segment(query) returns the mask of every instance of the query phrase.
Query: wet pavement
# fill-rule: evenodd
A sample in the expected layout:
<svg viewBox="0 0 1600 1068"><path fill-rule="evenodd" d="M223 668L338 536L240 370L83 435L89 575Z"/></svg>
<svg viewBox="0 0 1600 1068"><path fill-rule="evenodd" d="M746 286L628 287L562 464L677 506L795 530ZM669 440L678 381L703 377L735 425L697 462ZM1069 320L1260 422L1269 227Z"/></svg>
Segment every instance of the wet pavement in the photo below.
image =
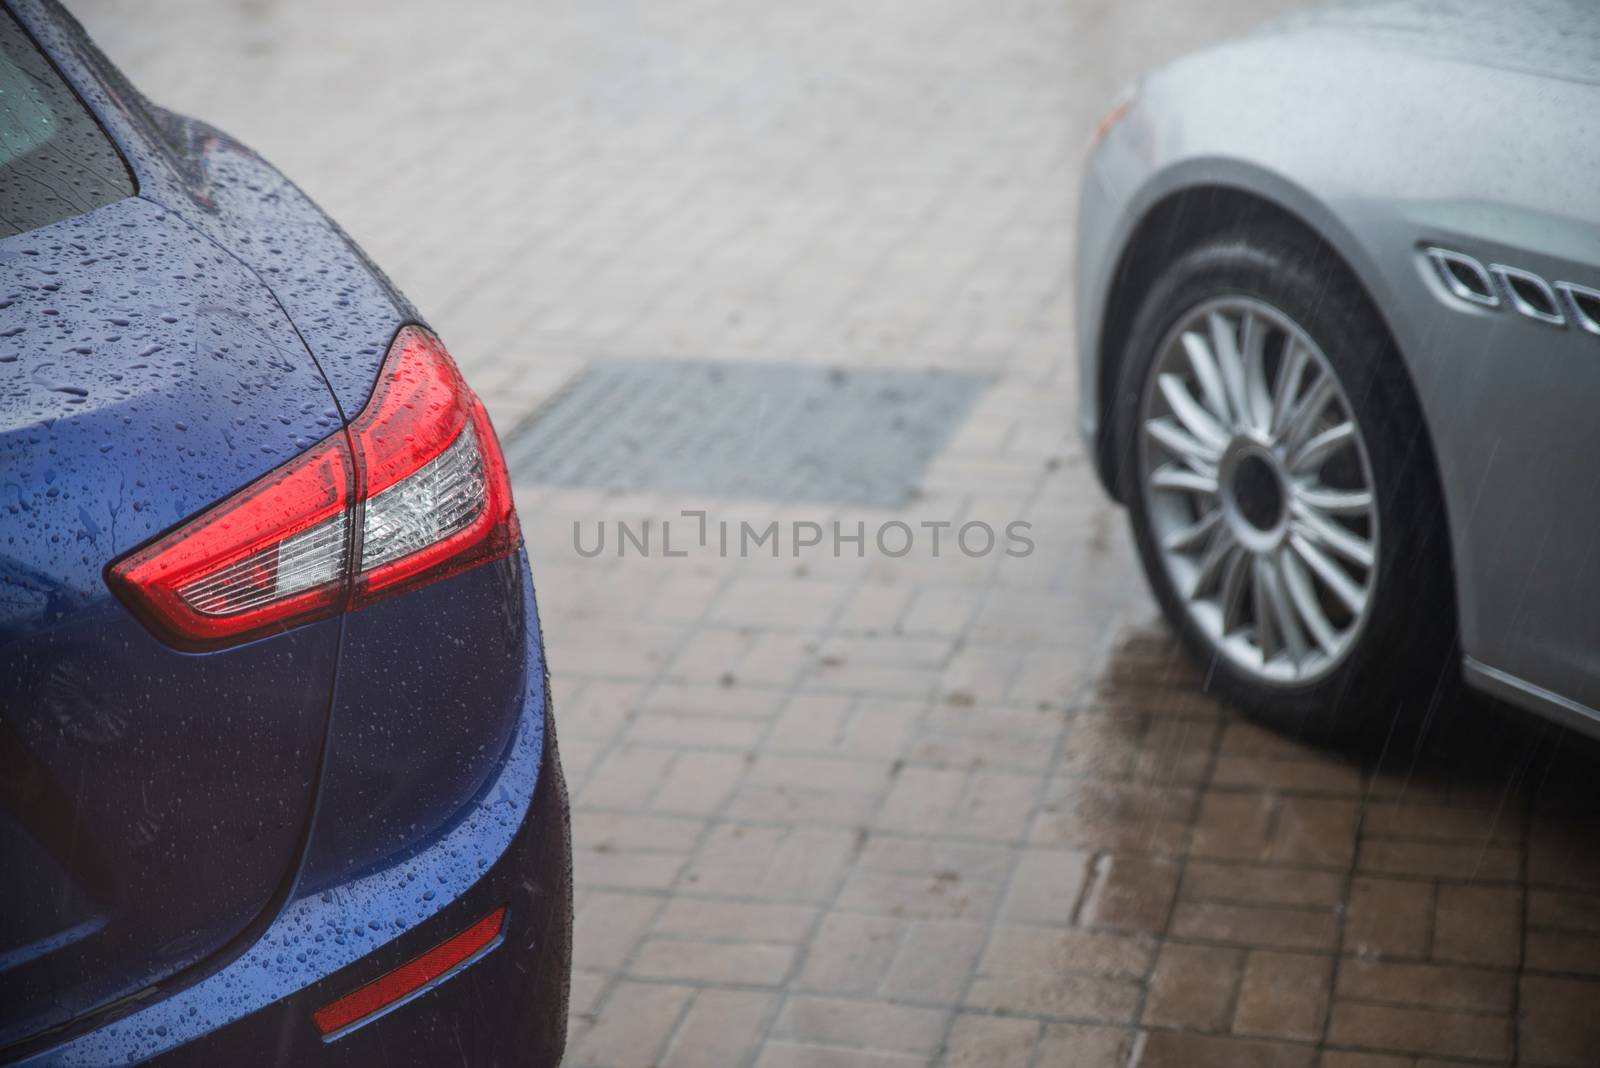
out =
<svg viewBox="0 0 1600 1068"><path fill-rule="evenodd" d="M516 493L542 604L566 766L574 791L578 921L570 1065L986 1065L1388 1068L1475 1064L1600 1064L1600 869L1595 746L1520 716L1461 703L1441 708L1428 744L1341 754L1303 746L1244 722L1201 694L1141 584L1122 517L1096 486L1073 430L1071 239L1079 161L1106 103L1145 66L1257 22L1281 4L940 0L757 6L722 0L581 4L78 4L90 32L154 99L224 126L274 160L350 230L431 318L489 404L504 437L573 454L525 461ZM982 383L889 487L851 495L849 467L874 470L871 434L842 433L813 478L757 486L736 477L726 435L764 424L765 411L696 414L725 433L677 442L677 463L662 463L654 433L628 439L644 473L616 492L617 449L584 451L541 420L588 370L623 360L761 365L808 384L815 372L958 372ZM743 523L779 541L742 544ZM1026 522L1031 552L1005 536Z"/></svg>

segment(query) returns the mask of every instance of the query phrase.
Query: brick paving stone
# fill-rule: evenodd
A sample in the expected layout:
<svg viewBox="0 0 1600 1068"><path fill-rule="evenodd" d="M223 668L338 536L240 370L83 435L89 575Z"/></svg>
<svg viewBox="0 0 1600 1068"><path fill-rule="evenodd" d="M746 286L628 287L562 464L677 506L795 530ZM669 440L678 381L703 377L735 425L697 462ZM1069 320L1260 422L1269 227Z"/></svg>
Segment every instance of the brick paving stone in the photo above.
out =
<svg viewBox="0 0 1600 1068"><path fill-rule="evenodd" d="M971 708L981 704L986 707L1004 703L1009 682L1019 667L1023 654L1021 650L1011 646L967 645L957 651L940 674L937 692L938 699L947 706L958 708Z"/></svg>
<svg viewBox="0 0 1600 1068"><path fill-rule="evenodd" d="M911 924L905 931L898 950L881 987L883 995L895 1000L922 1003L955 1004L960 1001L988 934L987 928L979 924L919 922Z"/></svg>
<svg viewBox="0 0 1600 1068"><path fill-rule="evenodd" d="M1333 907L1343 902L1346 890L1345 873L1289 867L1228 864L1191 861L1184 870L1182 896L1189 900L1268 905L1314 907Z"/></svg>
<svg viewBox="0 0 1600 1068"><path fill-rule="evenodd" d="M932 833L944 828L944 816L958 803L966 784L966 773L956 770L907 767L897 776L878 816L880 826L908 832Z"/></svg>
<svg viewBox="0 0 1600 1068"><path fill-rule="evenodd" d="M1087 1068L1119 1068L1127 1063L1129 1056L1137 1041L1134 1034L1126 1029L1073 1023L1049 1023L1039 1044L1037 1064L1083 1066Z"/></svg>
<svg viewBox="0 0 1600 1068"><path fill-rule="evenodd" d="M1419 1068L1424 1062L1412 1057L1341 1050L1327 1050L1323 1054L1318 1068Z"/></svg>
<svg viewBox="0 0 1600 1068"><path fill-rule="evenodd" d="M1469 844L1516 845L1521 839L1522 824L1520 814L1500 807L1485 808L1452 806L1430 802L1418 802L1402 798L1389 802L1370 805L1365 812L1363 833L1373 837L1465 842Z"/></svg>
<svg viewBox="0 0 1600 1068"><path fill-rule="evenodd" d="M1441 884L1438 889L1432 956L1438 960L1514 966L1519 962L1521 952L1522 892L1517 888Z"/></svg>
<svg viewBox="0 0 1600 1068"><path fill-rule="evenodd" d="M1506 972L1488 969L1348 959L1340 962L1336 995L1342 999L1441 1009L1455 1009L1488 1013L1508 1013L1512 1009L1515 985L1514 976Z"/></svg>
<svg viewBox="0 0 1600 1068"><path fill-rule="evenodd" d="M1159 1027L1204 1031L1226 1031L1230 1023L1247 952L1241 950L1168 942L1162 945L1149 985L1141 1022Z"/></svg>
<svg viewBox="0 0 1600 1068"><path fill-rule="evenodd" d="M1125 936L1021 927L1002 927L996 931L966 997L966 1005L996 1011L1129 1024L1137 1012L1142 985L1139 980L1148 969L1152 955L1149 942Z"/></svg>
<svg viewBox="0 0 1600 1068"><path fill-rule="evenodd" d="M1523 976L1520 986L1520 1001L1523 1024L1519 1031L1519 1051L1528 1064L1569 1068L1593 1064L1600 1047L1600 983L1538 976Z"/></svg>
<svg viewBox="0 0 1600 1068"><path fill-rule="evenodd" d="M1600 856L1594 848L1589 831L1593 823L1555 816L1536 821L1528 848L1529 877L1532 882L1559 889L1595 892L1600 891Z"/></svg>
<svg viewBox="0 0 1600 1068"><path fill-rule="evenodd" d="M573 727L569 730L563 727L563 737L594 737L609 741L617 736L632 718L646 688L634 683L617 683L595 680L582 683L572 699L563 703L562 708L572 708ZM557 693L555 700L562 700L562 695Z"/></svg>
<svg viewBox="0 0 1600 1068"><path fill-rule="evenodd" d="M605 742L579 738L567 739L564 734L561 746L563 769L569 783L578 784L585 782L606 750ZM570 787L575 795L578 786L574 785Z"/></svg>
<svg viewBox="0 0 1600 1068"><path fill-rule="evenodd" d="M602 808L641 808L649 802L666 779L678 757L678 753L667 749L638 746L624 746L611 751L591 775L579 794L581 804Z"/></svg>
<svg viewBox="0 0 1600 1068"><path fill-rule="evenodd" d="M823 917L807 946L805 959L795 983L796 989L839 994L873 995L889 972L908 924L892 917L831 913Z"/></svg>
<svg viewBox="0 0 1600 1068"><path fill-rule="evenodd" d="M679 853L686 853L693 849L705 829L701 820L661 816L650 813L621 813L586 809L574 815L572 822L574 846L606 851L626 849Z"/></svg>
<svg viewBox="0 0 1600 1068"><path fill-rule="evenodd" d="M1042 1029L1041 1023L1031 1020L962 1013L957 1017L951 1027L942 1064L947 1068L1027 1068L1034 1063L1035 1052Z"/></svg>
<svg viewBox="0 0 1600 1068"><path fill-rule="evenodd" d="M1135 932L1158 933L1166 927L1171 904L1178 888L1181 870L1176 862L1167 858L1122 854L1105 854L1097 858L1083 905L1081 919L1085 926Z"/></svg>
<svg viewBox="0 0 1600 1068"><path fill-rule="evenodd" d="M1205 781L1217 735L1216 723L1206 720L1188 720L1135 715L1084 713L1073 719L1061 756L1063 769L1089 777L1144 780L1181 784L1199 784Z"/></svg>
<svg viewBox="0 0 1600 1068"><path fill-rule="evenodd" d="M1321 1036L1332 981L1333 961L1323 956L1262 951L1252 951L1247 959L1232 1026L1234 1033L1314 1042Z"/></svg>
<svg viewBox="0 0 1600 1068"><path fill-rule="evenodd" d="M1384 1051L1442 1055L1474 1060L1505 1061L1512 1051L1512 1023L1508 1017L1440 1010L1340 1002L1333 1006L1327 1037L1334 1043Z"/></svg>
<svg viewBox="0 0 1600 1068"><path fill-rule="evenodd" d="M900 620L901 631L912 634L960 635L967 632L969 623L981 601L981 594L974 591L931 588L915 591Z"/></svg>
<svg viewBox="0 0 1600 1068"><path fill-rule="evenodd" d="M1223 725L1219 748L1219 755L1228 757L1283 761L1315 759L1317 752L1315 748L1297 738L1273 730L1264 724L1242 720L1231 720Z"/></svg>
<svg viewBox="0 0 1600 1068"><path fill-rule="evenodd" d="M1311 950L1330 950L1338 939L1337 917L1330 910L1277 908L1180 901L1174 913L1171 930L1177 937L1247 947Z"/></svg>
<svg viewBox="0 0 1600 1068"><path fill-rule="evenodd" d="M1528 921L1537 926L1600 934L1600 896L1543 890L1531 890L1528 899Z"/></svg>
<svg viewBox="0 0 1600 1068"><path fill-rule="evenodd" d="M623 982L605 1000L605 1010L586 1031L580 1033L575 1043L569 1046L568 1062L576 1068L591 1066L614 1066L618 1068L651 1068L658 1063L659 1054L695 993L691 987Z"/></svg>
<svg viewBox="0 0 1600 1068"><path fill-rule="evenodd" d="M1352 880L1342 936L1343 952L1364 957L1425 957L1432 942L1436 889L1432 883L1392 879L1358 877Z"/></svg>
<svg viewBox="0 0 1600 1068"><path fill-rule="evenodd" d="M656 934L711 938L715 937L786 944L797 944L805 941L816 916L816 909L807 906L713 900L677 896L666 901L651 929Z"/></svg>
<svg viewBox="0 0 1600 1068"><path fill-rule="evenodd" d="M1349 801L1299 797L1283 798L1277 810L1276 823L1267 857L1275 862L1338 867L1348 866L1356 853L1356 836L1361 813L1357 804Z"/></svg>
<svg viewBox="0 0 1600 1068"><path fill-rule="evenodd" d="M700 815L715 811L730 795L745 769L744 754L720 752L692 751L677 754L652 801L652 805L657 811Z"/></svg>
<svg viewBox="0 0 1600 1068"><path fill-rule="evenodd" d="M1277 801L1269 794L1208 791L1202 795L1190 846L1191 855L1197 857L1249 860L1265 860L1270 858L1272 833L1277 813Z"/></svg>
<svg viewBox="0 0 1600 1068"><path fill-rule="evenodd" d="M675 938L652 937L646 940L634 954L628 969L629 973L640 978L690 981L712 984L775 986L781 984L791 968L796 952L792 946L751 943L728 943Z"/></svg>
<svg viewBox="0 0 1600 1068"><path fill-rule="evenodd" d="M1325 759L1270 759L1224 755L1217 760L1212 779L1215 784L1232 787L1264 789L1293 793L1350 797L1359 795L1363 784L1360 769Z"/></svg>
<svg viewBox="0 0 1600 1068"><path fill-rule="evenodd" d="M935 1053L943 1040L947 1015L940 1010L863 1001L824 998L799 995L787 999L770 1032L774 1038L928 1056Z"/></svg>
<svg viewBox="0 0 1600 1068"><path fill-rule="evenodd" d="M759 626L778 626L811 630L828 624L852 592L849 586L761 581L742 581L729 589L717 603L711 621L726 625Z"/></svg>
<svg viewBox="0 0 1600 1068"><path fill-rule="evenodd" d="M1008 840L1022 838L1037 803L1039 783L1038 777L1008 773L905 767L896 778L876 821L879 826L899 831L934 835L955 834Z"/></svg>
<svg viewBox="0 0 1600 1068"><path fill-rule="evenodd" d="M706 716L671 712L641 714L632 721L626 732L627 742L663 745L684 748L698 748L747 751L758 745L767 728L764 723L719 716Z"/></svg>
<svg viewBox="0 0 1600 1068"><path fill-rule="evenodd" d="M890 873L935 876L953 872L965 880L1001 883L1011 869L1013 851L1005 844L970 839L903 835L896 833L870 833L860 841L856 864L862 870Z"/></svg>
<svg viewBox="0 0 1600 1068"><path fill-rule="evenodd" d="M994 906L995 887L984 883L967 884L954 872L944 872L930 876L893 875L858 871L850 875L836 900L837 907L854 911L877 912L920 919L971 920L987 916Z"/></svg>
<svg viewBox="0 0 1600 1068"><path fill-rule="evenodd" d="M856 793L839 793L800 787L773 787L746 783L737 788L724 807L724 816L737 820L763 823L784 823L796 825L857 826L868 818L876 803L876 795Z"/></svg>
<svg viewBox="0 0 1600 1068"><path fill-rule="evenodd" d="M773 1040L766 1043L756 1063L757 1068L904 1068L925 1063L924 1058L914 1055L858 1050Z"/></svg>
<svg viewBox="0 0 1600 1068"><path fill-rule="evenodd" d="M664 891L676 882L684 868L685 858L669 854L576 848L574 852L574 867L576 875L585 885L621 889Z"/></svg>
<svg viewBox="0 0 1600 1068"><path fill-rule="evenodd" d="M1362 843L1357 864L1362 872L1465 880L1508 881L1520 878L1521 852L1512 847L1414 841L1370 840Z"/></svg>
<svg viewBox="0 0 1600 1068"><path fill-rule="evenodd" d="M576 1033L592 1025L595 1017L594 1009L606 991L612 976L608 973L589 971L576 967L572 974L570 990L569 1023L569 1033Z"/></svg>
<svg viewBox="0 0 1600 1068"><path fill-rule="evenodd" d="M821 902L831 896L851 852L851 837L847 832L817 828L789 828L740 824L724 824L714 827L683 875L682 886L695 892L767 901Z"/></svg>
<svg viewBox="0 0 1600 1068"><path fill-rule="evenodd" d="M739 990L705 989L698 991L660 1063L660 1068L703 1068L707 1066L742 1064L758 1047L763 1036L763 1028L777 998L771 994Z"/></svg>
<svg viewBox="0 0 1600 1068"><path fill-rule="evenodd" d="M1051 781L1045 805L1033 824L1029 840L1041 844L1176 855L1182 852L1196 798L1191 788L1125 784L1063 778Z"/></svg>
<svg viewBox="0 0 1600 1068"><path fill-rule="evenodd" d="M914 595L913 591L894 586L866 585L856 589L835 625L837 632L873 634L903 632L900 624Z"/></svg>
<svg viewBox="0 0 1600 1068"><path fill-rule="evenodd" d="M1092 675L1093 649L1064 636L1067 640L1066 649L1037 650L1024 654L1016 674L1007 689L1007 698L1014 702L1041 704L1063 704L1070 701Z"/></svg>
<svg viewBox="0 0 1600 1068"><path fill-rule="evenodd" d="M974 979L966 999L967 1006L1000 1013L1021 1014L1115 1023L1131 1023L1139 1005L1140 985L1133 981L1057 972L1004 972L980 974Z"/></svg>
<svg viewBox="0 0 1600 1068"><path fill-rule="evenodd" d="M692 684L664 682L642 694L639 704L641 708L658 711L720 714L730 717L768 718L772 714L779 699L778 695L770 691L729 684Z"/></svg>
<svg viewBox="0 0 1600 1068"><path fill-rule="evenodd" d="M815 645L804 635L773 632L754 632L749 650L736 664L726 663L720 666L719 678L733 677L753 685L784 687L792 686L811 667L815 657ZM741 629L741 633L751 633L745 629Z"/></svg>
<svg viewBox="0 0 1600 1068"><path fill-rule="evenodd" d="M1527 968L1531 970L1600 976L1600 936L1564 931L1526 931L1524 937L1524 949Z"/></svg>
<svg viewBox="0 0 1600 1068"><path fill-rule="evenodd" d="M1147 972L1154 955L1152 940L1138 936L1014 925L1003 925L995 929L981 963L981 971L990 973L1008 971L1047 973L1079 973L1128 979L1138 979Z"/></svg>
<svg viewBox="0 0 1600 1068"><path fill-rule="evenodd" d="M935 712L926 715L907 755L907 763L972 770L991 769L1027 772L1048 771L1055 733L1060 731L1059 722L1027 725L1017 730L999 714L987 715L980 719L962 717L966 722ZM1040 720L1037 713L1024 713L1029 719Z"/></svg>
<svg viewBox="0 0 1600 1068"><path fill-rule="evenodd" d="M1312 1068L1317 1052L1311 1047L1261 1040L1159 1031L1149 1033L1133 1064L1135 1068Z"/></svg>
<svg viewBox="0 0 1600 1068"><path fill-rule="evenodd" d="M597 362L672 360L980 375L985 384L901 509L643 492L514 483L537 587L574 813L577 925L568 1064L583 1066L902 1068L933 1063L1000 1068L1456 1068L1518 1059L1530 1068L1600 1064L1600 851L1591 750L1555 731L1538 748L1462 706L1437 717L1464 736L1431 748L1331 754L1239 717L1201 689L1203 677L1156 619L1119 511L1100 492L1074 428L1073 214L1083 147L1113 96L1148 66L1299 5L1293 0L1229 0L1205 5L967 0L738 5L729 0L547 6L488 0L462 11L445 36L423 0L251 5L79 0L79 16L153 99L220 124L283 166L380 261L444 336L504 435ZM573 523L672 521L674 543L694 529L684 507L733 523L1031 522L1038 549L1026 559L929 553L721 556L713 540L680 559L577 555ZM393 152L354 152L376 130L408 146L443 145L393 180ZM428 79L400 62L428 39Z"/></svg>
<svg viewBox="0 0 1600 1068"><path fill-rule="evenodd" d="M575 968L620 969L632 952L662 905L661 899L653 896L596 891L586 895L575 911L573 962Z"/></svg>
<svg viewBox="0 0 1600 1068"><path fill-rule="evenodd" d="M747 781L780 787L807 788L833 792L877 794L886 788L891 773L888 761L777 754L761 754L751 761L747 775Z"/></svg>
<svg viewBox="0 0 1600 1068"><path fill-rule="evenodd" d="M1091 856L1080 851L1024 849L1018 859L1001 915L1007 919L1064 925L1071 923L1091 870Z"/></svg>
<svg viewBox="0 0 1600 1068"><path fill-rule="evenodd" d="M894 757L900 752L921 711L921 705L911 702L863 700L844 696L807 694L795 697L786 704L766 741L769 747L779 751L837 754L861 757Z"/></svg>

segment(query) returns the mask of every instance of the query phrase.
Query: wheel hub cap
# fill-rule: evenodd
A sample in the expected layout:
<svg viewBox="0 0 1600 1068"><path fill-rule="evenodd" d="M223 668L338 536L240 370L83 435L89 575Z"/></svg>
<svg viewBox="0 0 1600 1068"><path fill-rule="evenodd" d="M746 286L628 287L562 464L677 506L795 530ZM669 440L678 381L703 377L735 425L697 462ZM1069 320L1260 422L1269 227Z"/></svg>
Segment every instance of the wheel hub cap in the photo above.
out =
<svg viewBox="0 0 1600 1068"><path fill-rule="evenodd" d="M1278 539L1286 520L1287 482L1282 463L1270 450L1246 438L1235 439L1219 470L1223 507L1236 537L1245 542L1265 544L1264 538Z"/></svg>
<svg viewBox="0 0 1600 1068"><path fill-rule="evenodd" d="M1379 530L1370 464L1362 432L1330 362L1306 332L1276 308L1251 298L1229 297L1203 303L1182 318L1158 351L1141 404L1141 488L1159 557L1190 619L1218 652L1263 681L1302 684L1323 676L1344 660L1366 618L1374 593Z"/></svg>

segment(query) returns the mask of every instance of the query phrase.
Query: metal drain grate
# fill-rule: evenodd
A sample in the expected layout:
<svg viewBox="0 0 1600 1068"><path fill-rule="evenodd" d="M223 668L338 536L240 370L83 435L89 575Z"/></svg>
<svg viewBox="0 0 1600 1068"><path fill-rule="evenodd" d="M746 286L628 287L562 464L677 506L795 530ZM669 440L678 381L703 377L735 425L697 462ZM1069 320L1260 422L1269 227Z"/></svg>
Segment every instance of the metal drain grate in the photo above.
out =
<svg viewBox="0 0 1600 1068"><path fill-rule="evenodd" d="M788 365L655 361L603 361L590 365L576 380L508 436L505 451L515 480L605 488L624 492L663 491L706 496L810 501L892 507L905 503L925 467L969 410L987 380L975 375L931 371L851 370Z"/></svg>

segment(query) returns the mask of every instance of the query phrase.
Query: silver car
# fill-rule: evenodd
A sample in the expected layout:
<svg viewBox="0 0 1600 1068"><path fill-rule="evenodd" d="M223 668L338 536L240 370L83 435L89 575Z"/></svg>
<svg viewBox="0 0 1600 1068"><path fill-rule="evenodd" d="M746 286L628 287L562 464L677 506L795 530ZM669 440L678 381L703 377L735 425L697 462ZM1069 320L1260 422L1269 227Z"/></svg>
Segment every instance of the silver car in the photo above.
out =
<svg viewBox="0 0 1600 1068"><path fill-rule="evenodd" d="M1583 0L1504 3L1396 2L1347 5L1293 19L1155 71L1106 118L1087 168L1078 225L1080 422L1105 487L1128 508L1143 565L1164 612L1206 667L1207 684L1248 711L1302 735L1332 737L1383 727L1427 708L1459 680L1587 731L1600 733L1600 7Z"/></svg>

